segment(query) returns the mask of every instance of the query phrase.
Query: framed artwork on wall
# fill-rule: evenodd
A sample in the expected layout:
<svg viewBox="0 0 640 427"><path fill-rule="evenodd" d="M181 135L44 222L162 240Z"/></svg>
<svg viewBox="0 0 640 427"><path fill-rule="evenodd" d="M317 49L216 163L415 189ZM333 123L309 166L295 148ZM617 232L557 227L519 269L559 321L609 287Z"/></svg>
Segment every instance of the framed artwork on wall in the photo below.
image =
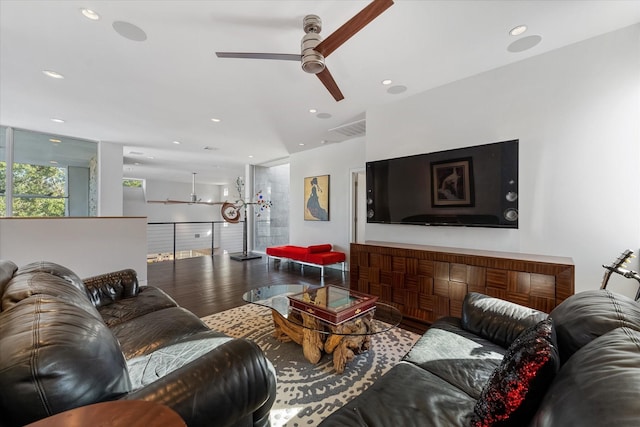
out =
<svg viewBox="0 0 640 427"><path fill-rule="evenodd" d="M474 197L473 178L472 159L470 158L464 158L431 163L431 176L432 188L431 195L433 207L469 207L474 206Z"/></svg>
<svg viewBox="0 0 640 427"><path fill-rule="evenodd" d="M323 175L304 178L304 201L305 205L304 210L304 219L311 221L329 221L329 175Z"/></svg>

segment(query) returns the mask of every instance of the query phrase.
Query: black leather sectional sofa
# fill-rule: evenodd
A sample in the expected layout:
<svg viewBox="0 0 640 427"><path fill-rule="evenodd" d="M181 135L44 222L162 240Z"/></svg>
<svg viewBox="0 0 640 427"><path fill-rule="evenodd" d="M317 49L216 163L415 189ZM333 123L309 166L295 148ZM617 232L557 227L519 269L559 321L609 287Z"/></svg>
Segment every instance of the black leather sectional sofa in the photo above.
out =
<svg viewBox="0 0 640 427"><path fill-rule="evenodd" d="M231 338L208 328L198 317L180 307L164 292L151 286L139 287L135 271L125 270L82 280L66 267L46 262L37 262L18 268L12 261L0 261L0 427L20 426L69 409L94 403L119 399L152 401L172 407L191 426L268 426L270 409L276 395L276 378L272 366L258 346L247 340Z"/></svg>
<svg viewBox="0 0 640 427"><path fill-rule="evenodd" d="M640 304L627 297L604 290L593 290L573 295L558 306L548 315L513 303L479 294L469 293L464 301L462 318L447 318L436 321L401 362L396 365L364 392L320 423L322 427L369 426L373 427L412 426L446 427L465 426L571 427L606 426L627 427L640 426Z"/></svg>

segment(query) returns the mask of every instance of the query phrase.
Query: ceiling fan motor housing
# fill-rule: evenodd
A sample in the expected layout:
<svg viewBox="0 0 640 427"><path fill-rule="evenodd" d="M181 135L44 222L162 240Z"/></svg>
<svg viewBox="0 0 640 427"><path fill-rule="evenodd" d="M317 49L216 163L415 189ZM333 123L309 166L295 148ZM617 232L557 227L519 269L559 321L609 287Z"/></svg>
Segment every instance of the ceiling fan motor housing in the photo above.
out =
<svg viewBox="0 0 640 427"><path fill-rule="evenodd" d="M307 15L303 18L303 29L305 33L320 33L322 28L322 22L320 17L316 15L311 14Z"/></svg>
<svg viewBox="0 0 640 427"><path fill-rule="evenodd" d="M319 34L322 27L322 20L316 15L306 15L303 20L303 28L306 34L303 37L301 43L301 52L302 56L301 63L302 68L306 73L317 74L321 72L325 69L325 60L324 56L314 50L317 45L323 40Z"/></svg>

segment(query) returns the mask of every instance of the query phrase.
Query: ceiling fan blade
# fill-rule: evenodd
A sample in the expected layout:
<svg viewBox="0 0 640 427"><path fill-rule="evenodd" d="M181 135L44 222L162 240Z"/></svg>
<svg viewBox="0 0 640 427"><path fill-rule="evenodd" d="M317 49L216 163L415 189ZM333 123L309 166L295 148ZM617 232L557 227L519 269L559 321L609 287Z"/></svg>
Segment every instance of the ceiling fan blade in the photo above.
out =
<svg viewBox="0 0 640 427"><path fill-rule="evenodd" d="M195 202L195 204L200 204L213 206L217 205L221 205L225 202L213 202L197 201L199 202Z"/></svg>
<svg viewBox="0 0 640 427"><path fill-rule="evenodd" d="M229 58L252 59L282 60L301 61L302 55L300 54L291 54L269 53L254 53L232 52L216 52L217 57L222 58Z"/></svg>
<svg viewBox="0 0 640 427"><path fill-rule="evenodd" d="M375 0L367 6L316 46L314 50L326 57L327 57L340 46L359 31L376 18L387 9L394 4L393 0Z"/></svg>
<svg viewBox="0 0 640 427"><path fill-rule="evenodd" d="M325 68L322 72L316 74L320 80L323 84L328 90L337 102L345 98L344 97L328 69L329 68Z"/></svg>
<svg viewBox="0 0 640 427"><path fill-rule="evenodd" d="M167 199L165 200L148 200L147 203L156 204L190 204L188 205L197 204L208 205L213 206L217 205L221 205L225 202L210 202L198 201L194 202L190 201L183 201Z"/></svg>
<svg viewBox="0 0 640 427"><path fill-rule="evenodd" d="M148 200L147 203L175 204L187 204L192 202L185 201L181 201L175 200L168 199L164 200Z"/></svg>

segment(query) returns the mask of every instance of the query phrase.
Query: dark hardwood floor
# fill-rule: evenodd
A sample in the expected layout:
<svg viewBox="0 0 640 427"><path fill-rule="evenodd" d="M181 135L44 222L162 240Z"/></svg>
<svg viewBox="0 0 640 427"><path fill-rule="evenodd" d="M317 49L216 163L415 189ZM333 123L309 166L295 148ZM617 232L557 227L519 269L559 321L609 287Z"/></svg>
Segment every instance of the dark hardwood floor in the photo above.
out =
<svg viewBox="0 0 640 427"><path fill-rule="evenodd" d="M325 278L321 278L319 268L307 266L302 269L300 264L271 262L268 269L266 255L259 259L243 261L231 260L228 255L215 255L194 258L148 264L147 275L148 284L158 287L168 293L179 305L201 317L243 305L242 294L251 289L267 285L295 283L317 285L324 283L345 286L349 286L349 273L334 269L325 268Z"/></svg>

